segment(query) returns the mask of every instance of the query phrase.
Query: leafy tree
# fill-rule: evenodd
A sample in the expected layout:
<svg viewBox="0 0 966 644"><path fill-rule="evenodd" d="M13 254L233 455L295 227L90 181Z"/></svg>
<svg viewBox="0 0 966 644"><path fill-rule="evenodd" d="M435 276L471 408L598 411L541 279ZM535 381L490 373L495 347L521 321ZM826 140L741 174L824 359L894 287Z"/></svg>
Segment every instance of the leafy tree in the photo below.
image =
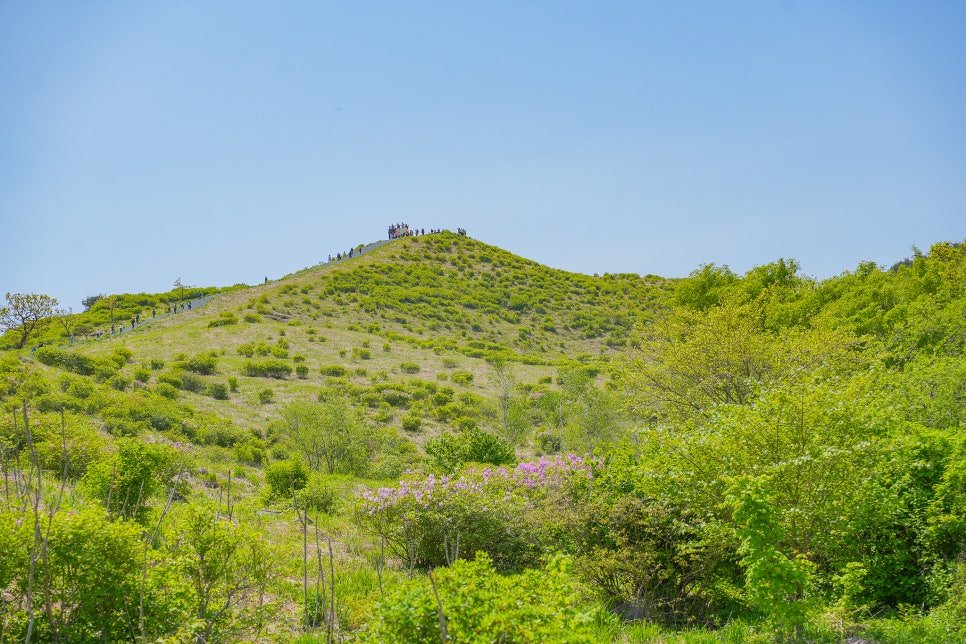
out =
<svg viewBox="0 0 966 644"><path fill-rule="evenodd" d="M58 303L56 299L43 294L12 294L8 292L6 296L7 305L0 308L0 327L7 331L14 331L20 336L16 347L23 348L31 334L43 328L54 314L54 308Z"/></svg>
<svg viewBox="0 0 966 644"><path fill-rule="evenodd" d="M85 311L91 309L96 302L104 298L106 296L103 294L99 294L93 295L87 297L82 300L82 304L85 308Z"/></svg>
<svg viewBox="0 0 966 644"><path fill-rule="evenodd" d="M670 311L661 319L642 328L637 348L619 374L629 396L630 407L641 415L683 420L709 416L717 404L747 404L753 400L758 387L826 366L838 370L854 368L864 362L856 350L861 347L859 340L847 329L830 329L823 327L795 327L772 331L767 326L768 303L760 298L747 302L738 297L730 297L721 304L704 311L677 309Z"/></svg>
<svg viewBox="0 0 966 644"><path fill-rule="evenodd" d="M752 605L776 621L781 629L793 627L799 639L809 606L806 591L814 567L801 552L793 557L782 552L779 547L784 538L766 479L742 477L734 482L727 498L727 505L732 510L741 544L738 551L742 556L741 562L746 571L746 594Z"/></svg>
<svg viewBox="0 0 966 644"><path fill-rule="evenodd" d="M364 473L373 454L372 433L362 418L342 396L334 395L321 402L294 402L282 409L277 424L282 432L304 457L310 468L317 471L325 470L328 474L343 473L360 475Z"/></svg>
<svg viewBox="0 0 966 644"><path fill-rule="evenodd" d="M73 313L72 308L65 309L55 309L53 313L54 314L54 318L59 326L63 328L65 337L69 338L73 338L74 332L78 322L78 318Z"/></svg>

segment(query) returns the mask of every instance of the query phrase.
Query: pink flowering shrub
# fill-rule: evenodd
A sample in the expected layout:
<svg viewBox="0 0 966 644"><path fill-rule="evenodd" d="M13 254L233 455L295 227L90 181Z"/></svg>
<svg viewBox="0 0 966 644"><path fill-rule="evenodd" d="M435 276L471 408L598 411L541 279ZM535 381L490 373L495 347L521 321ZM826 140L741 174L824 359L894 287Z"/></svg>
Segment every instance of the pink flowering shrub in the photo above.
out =
<svg viewBox="0 0 966 644"><path fill-rule="evenodd" d="M358 514L363 524L385 541L389 550L412 568L450 564L460 558L472 557L477 551L486 552L498 568L508 570L535 564L543 553L541 534L544 519L576 484L585 484L593 480L596 459L569 454L542 458L537 461L523 462L514 467L484 467L470 470L459 476L409 476L397 485L363 493L358 506Z"/></svg>

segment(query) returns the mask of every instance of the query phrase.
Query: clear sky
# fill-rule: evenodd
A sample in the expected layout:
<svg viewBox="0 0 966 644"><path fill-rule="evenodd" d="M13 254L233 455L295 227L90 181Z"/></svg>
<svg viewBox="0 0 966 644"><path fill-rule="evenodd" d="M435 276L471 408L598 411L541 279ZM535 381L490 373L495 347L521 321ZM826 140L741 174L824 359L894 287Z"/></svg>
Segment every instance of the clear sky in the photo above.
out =
<svg viewBox="0 0 966 644"><path fill-rule="evenodd" d="M210 0L96 1L0 0L0 291L48 293L78 311L86 294L168 290L178 276L191 285L251 284L299 270L358 243L382 239L389 224L401 221L423 228L467 228L471 236L556 268L586 273L625 272L683 277L703 263L727 264L738 273L782 257L798 259L805 274L827 278L866 260L888 265L938 241L966 238L966 2L722 1L415 1L359 2Z"/></svg>

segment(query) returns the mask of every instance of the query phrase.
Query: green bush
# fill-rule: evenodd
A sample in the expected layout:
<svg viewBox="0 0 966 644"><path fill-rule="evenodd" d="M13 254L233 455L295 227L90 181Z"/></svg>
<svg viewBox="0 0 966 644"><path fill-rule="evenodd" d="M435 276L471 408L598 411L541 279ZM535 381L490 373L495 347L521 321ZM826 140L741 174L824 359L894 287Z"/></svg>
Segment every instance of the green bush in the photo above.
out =
<svg viewBox="0 0 966 644"><path fill-rule="evenodd" d="M459 370L452 373L450 379L454 383L462 385L467 385L473 382L474 378L474 374L468 371L463 370Z"/></svg>
<svg viewBox="0 0 966 644"><path fill-rule="evenodd" d="M164 359L157 358L152 358L150 361L150 368L153 370L158 370L162 369L165 365Z"/></svg>
<svg viewBox="0 0 966 644"><path fill-rule="evenodd" d="M256 313L249 312L245 314L243 319L247 323L259 323L261 320L261 316Z"/></svg>
<svg viewBox="0 0 966 644"><path fill-rule="evenodd" d="M416 363L408 362L404 362L400 364L400 368L403 373L412 374L418 373L420 370L420 365Z"/></svg>
<svg viewBox="0 0 966 644"><path fill-rule="evenodd" d="M577 581L571 574L571 560L561 556L553 558L544 569L529 569L520 574L503 576L497 573L491 559L480 551L473 561L460 560L447 567L434 569L435 589L425 576L401 583L375 604L373 611L378 620L372 627L371 641L405 644L426 644L440 640L440 605L446 622L449 641L456 643L481 642L501 642L563 644L592 644L599 641L595 633L595 623L604 615L601 607L586 602Z"/></svg>
<svg viewBox="0 0 966 644"><path fill-rule="evenodd" d="M169 385L177 389L182 389L182 372L176 371L170 371L158 375L156 379L158 383L161 383Z"/></svg>
<svg viewBox="0 0 966 644"><path fill-rule="evenodd" d="M516 460L514 448L503 439L481 429L474 428L458 433L450 433L441 435L427 442L425 452L443 470L449 472L458 471L465 463L485 463L495 465L513 464Z"/></svg>
<svg viewBox="0 0 966 644"><path fill-rule="evenodd" d="M238 392L238 381L237 377L233 376L229 376L227 380L230 392Z"/></svg>
<svg viewBox="0 0 966 644"><path fill-rule="evenodd" d="M346 367L339 365L325 365L320 368L320 372L322 376L342 377L346 375L347 371Z"/></svg>
<svg viewBox="0 0 966 644"><path fill-rule="evenodd" d="M151 375L151 371L143 366L137 366L133 371L134 379L138 381L143 383L147 383L150 379Z"/></svg>
<svg viewBox="0 0 966 644"><path fill-rule="evenodd" d="M210 375L216 372L217 365L217 358L214 352L203 352L178 365L184 369L191 372L204 375Z"/></svg>
<svg viewBox="0 0 966 644"><path fill-rule="evenodd" d="M265 469L265 479L270 494L276 498L291 499L293 494L293 487L295 491L302 490L309 481L309 472L303 461L299 457L286 460L276 461L268 465Z"/></svg>
<svg viewBox="0 0 966 644"><path fill-rule="evenodd" d="M179 396L178 389L172 385L166 382L159 382L153 387L153 391L157 394L165 398L172 400L176 400Z"/></svg>
<svg viewBox="0 0 966 644"><path fill-rule="evenodd" d="M108 383L110 387L118 391L124 391L132 384L132 380L130 378L120 374L116 374L109 379Z"/></svg>
<svg viewBox="0 0 966 644"><path fill-rule="evenodd" d="M405 431L410 432L418 431L421 426L422 420L417 414L409 414L402 418L402 427Z"/></svg>
<svg viewBox="0 0 966 644"><path fill-rule="evenodd" d="M180 374L181 380L181 390L188 391L194 393L200 393L206 390L206 382L199 376L190 372L183 372Z"/></svg>
<svg viewBox="0 0 966 644"><path fill-rule="evenodd" d="M238 324L238 319L231 311L224 311L215 319L209 322L208 327L218 327Z"/></svg>
<svg viewBox="0 0 966 644"><path fill-rule="evenodd" d="M213 398L220 400L226 400L229 398L228 393L228 385L221 383L210 383L208 386L208 394Z"/></svg>
<svg viewBox="0 0 966 644"><path fill-rule="evenodd" d="M292 366L287 363L280 360L268 360L259 362L247 362L244 367L245 374L251 377L269 377L278 379L282 379L291 375L293 370Z"/></svg>
<svg viewBox="0 0 966 644"><path fill-rule="evenodd" d="M162 491L173 473L172 466L175 461L175 451L166 445L145 443L134 438L120 438L115 442L116 452L90 465L83 479L83 485L89 491L91 498L99 500L111 515L126 518L146 519L149 501Z"/></svg>
<svg viewBox="0 0 966 644"><path fill-rule="evenodd" d="M273 402L274 398L274 394L273 390L269 389L264 389L258 392L258 397L260 404L269 404Z"/></svg>
<svg viewBox="0 0 966 644"><path fill-rule="evenodd" d="M300 363L295 366L295 370L296 374L299 379L308 379L309 370L308 366L303 363Z"/></svg>

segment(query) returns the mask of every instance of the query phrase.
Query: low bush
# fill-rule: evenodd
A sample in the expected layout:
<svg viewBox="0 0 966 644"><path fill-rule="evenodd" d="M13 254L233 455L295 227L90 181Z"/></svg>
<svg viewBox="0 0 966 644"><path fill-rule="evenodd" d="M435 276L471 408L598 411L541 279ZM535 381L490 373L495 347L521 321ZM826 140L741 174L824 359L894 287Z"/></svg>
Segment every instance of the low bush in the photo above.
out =
<svg viewBox="0 0 966 644"><path fill-rule="evenodd" d="M209 322L208 327L218 327L238 324L238 318L231 311L224 311L217 318Z"/></svg>
<svg viewBox="0 0 966 644"><path fill-rule="evenodd" d="M445 617L448 631L454 642L507 642L559 644L591 644L598 641L594 624L603 616L603 608L585 602L577 580L571 575L571 561L563 556L554 557L543 569L529 569L517 575L506 576L498 574L490 557L480 551L472 561L461 560L433 572L435 586L425 576L410 580L393 588L373 609L378 620L373 626L373 641L391 641L403 644L415 644L439 639L440 609Z"/></svg>
<svg viewBox="0 0 966 644"><path fill-rule="evenodd" d="M463 370L459 370L451 373L450 380L455 383L462 385L468 385L474 381L474 374L468 371Z"/></svg>
<svg viewBox="0 0 966 644"><path fill-rule="evenodd" d="M421 418L415 414L409 414L402 419L402 428L408 432L418 431L422 423Z"/></svg>
<svg viewBox="0 0 966 644"><path fill-rule="evenodd" d="M484 463L496 465L512 464L516 459L513 447L502 438L480 429L473 428L459 433L444 434L428 441L425 449L426 453L438 467L447 472L455 472L467 463Z"/></svg>
<svg viewBox="0 0 966 644"><path fill-rule="evenodd" d="M280 360L268 360L257 362L247 362L244 367L245 374L251 377L269 377L278 379L282 379L291 375L293 370L292 366L287 363Z"/></svg>
<svg viewBox="0 0 966 644"><path fill-rule="evenodd" d="M346 375L347 371L346 367L339 365L325 365L320 368L320 372L322 376L342 377Z"/></svg>
<svg viewBox="0 0 966 644"><path fill-rule="evenodd" d="M208 394L213 398L220 400L226 400L229 398L228 393L228 385L221 383L210 383L208 386Z"/></svg>
<svg viewBox="0 0 966 644"><path fill-rule="evenodd" d="M291 499L293 494L293 488L295 491L302 490L309 481L309 472L303 461L299 458L287 459L289 460L276 461L268 465L265 469L265 479L270 495L275 498Z"/></svg>
<svg viewBox="0 0 966 644"><path fill-rule="evenodd" d="M416 363L408 362L404 362L400 364L400 368L403 373L412 374L418 373L420 370L420 365Z"/></svg>
<svg viewBox="0 0 966 644"><path fill-rule="evenodd" d="M153 387L153 391L160 396L171 400L175 400L179 397L178 389L172 385L166 382L160 382Z"/></svg>

